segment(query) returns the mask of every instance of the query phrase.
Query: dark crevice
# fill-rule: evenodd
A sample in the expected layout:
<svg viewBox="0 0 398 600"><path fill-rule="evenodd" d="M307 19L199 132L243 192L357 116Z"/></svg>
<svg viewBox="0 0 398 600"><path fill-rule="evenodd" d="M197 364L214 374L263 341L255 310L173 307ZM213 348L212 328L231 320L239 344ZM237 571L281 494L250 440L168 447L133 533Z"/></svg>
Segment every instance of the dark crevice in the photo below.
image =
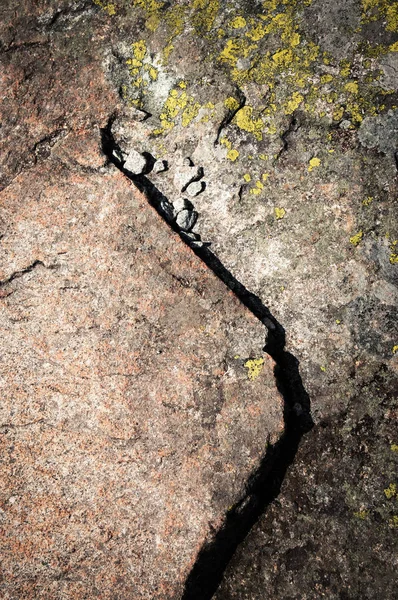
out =
<svg viewBox="0 0 398 600"><path fill-rule="evenodd" d="M0 281L0 288L1 288L12 282L14 280L21 277L26 274L34 270L36 267L41 266L45 267L44 263L43 262L39 260L35 260L35 261L25 268L23 270L17 271L11 274L7 279L3 280Z"/></svg>
<svg viewBox="0 0 398 600"><path fill-rule="evenodd" d="M294 113L291 117L287 128L281 135L282 147L278 153L275 158L276 163L286 151L287 152L289 148L289 136L293 133L297 132L300 128L300 124L298 123Z"/></svg>
<svg viewBox="0 0 398 600"><path fill-rule="evenodd" d="M224 128L228 126L232 121L237 113L245 106L246 102L246 97L242 91L237 87L236 93L239 105L235 110L229 110L219 126L217 132L216 138L214 143L214 147L218 145L221 134Z"/></svg>
<svg viewBox="0 0 398 600"><path fill-rule="evenodd" d="M238 546L246 537L255 523L279 494L288 468L294 461L302 436L313 428L313 423L310 410L310 398L304 387L299 371L299 361L290 353L285 350L285 330L259 298L238 281L206 244L198 243L199 237L194 238L180 229L173 219L170 202L149 180L145 175L134 176L123 168L123 163L116 158L120 150L113 137L111 129L116 115L112 115L106 128L101 130L103 151L111 162L129 178L141 192L145 194L149 202L169 225L220 280L226 285L266 328L266 344L263 350L275 360L274 372L277 386L284 400L284 433L275 445L270 444L258 468L247 483L244 495L226 514L222 528L214 533L213 538L203 546L191 571L186 579L185 588L182 600L211 600L222 580L226 568Z"/></svg>

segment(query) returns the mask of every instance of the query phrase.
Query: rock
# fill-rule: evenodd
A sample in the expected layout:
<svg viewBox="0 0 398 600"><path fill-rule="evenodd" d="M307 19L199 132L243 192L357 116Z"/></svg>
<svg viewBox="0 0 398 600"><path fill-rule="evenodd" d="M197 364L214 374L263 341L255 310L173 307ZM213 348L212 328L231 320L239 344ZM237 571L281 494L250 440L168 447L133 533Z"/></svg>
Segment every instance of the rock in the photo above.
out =
<svg viewBox="0 0 398 600"><path fill-rule="evenodd" d="M160 209L164 217L168 222L172 222L175 216L175 212L172 204L166 200L161 200L160 203Z"/></svg>
<svg viewBox="0 0 398 600"><path fill-rule="evenodd" d="M174 209L176 214L181 211L185 209L192 211L194 208L193 204L187 199L185 198L180 198L173 202Z"/></svg>
<svg viewBox="0 0 398 600"><path fill-rule="evenodd" d="M280 499L283 509L273 503L237 551L228 568L218 591L214 596L215 600L240 600L245 597L254 600L264 600L264 589L271 598L292 598L291 590L310 590L313 582L317 580L317 591L306 593L307 598L329 598L337 600L343 596L338 592L348 584L347 598L394 598L396 594L394 564L383 557L393 556L395 551L393 507L387 497L390 483L396 480L397 458L388 441L396 437L396 423L383 409L383 404L374 403L375 394L385 403L391 389L395 389L396 382L385 374L376 382L371 383L360 399L367 407L360 417L352 412L332 419L327 428L315 428L304 440L295 462L284 483ZM375 577L374 565L378 565L378 573ZM360 551L353 550L353 540Z"/></svg>
<svg viewBox="0 0 398 600"><path fill-rule="evenodd" d="M90 3L66 0L56 3L7 1L2 7L0 25L1 96L1 186L5 187L0 291L2 315L3 421L7 475L2 476L2 524L8 544L0 590L6 598L145 598L180 599L185 580L200 551L223 527L227 502L235 503L262 451L257 445L270 425L267 419L272 364L263 368L267 392L264 407L242 386L245 357L231 363L219 348L253 338L250 330L231 317L231 297L222 305L199 265L145 204L133 199L133 184L107 164L100 142L111 130L123 153L133 149L156 156L172 156L171 167L156 180L169 221L177 216L170 202L206 173L207 192L201 196L197 235L213 243L222 266L264 303L281 324L286 336L286 356L301 372L287 393L298 388L310 404L315 426L292 457L294 443L286 454L292 462L278 495L235 556L220 591L224 598L394 598L392 564L396 512L390 486L397 471L395 425L398 364L396 307L398 230L396 160L397 140L396 31L387 3L374 3L369 13L358 0L279 3L277 13L265 2L260 15L255 3L189 3L147 7L142 3ZM135 103L152 117L138 121L122 107ZM171 50L172 23L178 23L178 41ZM299 417L301 401L292 403L291 420ZM235 355L258 357L258 346ZM283 206L287 216L275 221L275 208ZM179 295L190 306L187 316ZM199 310L200 322L190 321ZM251 505L245 497L238 507Z"/></svg>
<svg viewBox="0 0 398 600"><path fill-rule="evenodd" d="M194 226L197 220L198 216L197 212L185 209L180 211L177 215L176 220L177 225L184 231L190 231Z"/></svg>
<svg viewBox="0 0 398 600"><path fill-rule="evenodd" d="M139 175L144 173L146 169L147 165L147 159L140 153L134 150L130 150L123 165L125 169L134 175Z"/></svg>
<svg viewBox="0 0 398 600"><path fill-rule="evenodd" d="M160 160L158 160L155 161L152 171L157 174L157 173L161 173L166 171L168 167L167 165L167 161L158 159Z"/></svg>
<svg viewBox="0 0 398 600"><path fill-rule="evenodd" d="M265 329L155 213L146 200L114 166L104 173L74 171L73 162L67 168L54 157L21 176L2 193L9 226L0 243L2 307L0 326L3 345L0 373L4 391L0 414L4 455L0 474L4 504L2 568L9 574L1 584L3 594L17 597L57 599L64 593L76 598L93 597L100 581L102 599L120 597L165 599L181 597L184 582L202 544L221 523L229 506L237 501L244 492L246 482L261 460L268 437L277 442L283 430L283 405L273 376L274 362L262 354ZM255 382L235 356L264 356L264 367ZM97 143L86 138L86 148ZM61 577L67 563L68 579Z"/></svg>
<svg viewBox="0 0 398 600"><path fill-rule="evenodd" d="M190 183L186 189L186 191L189 195L194 197L195 196L199 195L204 189L205 186L204 183L205 182L198 181Z"/></svg>
<svg viewBox="0 0 398 600"><path fill-rule="evenodd" d="M385 153L394 153L397 147L398 131L398 110L389 110L386 114L375 117L367 117L361 124L358 134L359 139L362 145L367 148L376 148Z"/></svg>

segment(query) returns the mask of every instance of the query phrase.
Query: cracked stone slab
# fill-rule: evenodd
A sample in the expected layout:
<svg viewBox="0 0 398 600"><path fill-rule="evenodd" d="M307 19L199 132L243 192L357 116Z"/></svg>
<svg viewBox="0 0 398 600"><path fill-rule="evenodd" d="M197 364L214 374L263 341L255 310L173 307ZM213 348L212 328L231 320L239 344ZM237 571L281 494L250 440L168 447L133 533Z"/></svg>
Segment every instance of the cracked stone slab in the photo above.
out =
<svg viewBox="0 0 398 600"><path fill-rule="evenodd" d="M184 582L202 546L222 524L227 510L244 495L245 484L272 443L283 434L283 405L274 380L272 360L263 354L264 328L174 234L127 179L113 167L85 173L73 168L73 145L70 137L54 151L66 161L58 160L57 155L18 177L1 195L1 213L8 226L1 242L1 307L0 324L3 347L0 364L2 401L0 411L2 457L1 480L2 571L1 596L31 599L88 598L176 599L182 595ZM248 378L247 359L262 357L265 362L257 379ZM94 154L99 151L95 134L85 136L86 148Z"/></svg>

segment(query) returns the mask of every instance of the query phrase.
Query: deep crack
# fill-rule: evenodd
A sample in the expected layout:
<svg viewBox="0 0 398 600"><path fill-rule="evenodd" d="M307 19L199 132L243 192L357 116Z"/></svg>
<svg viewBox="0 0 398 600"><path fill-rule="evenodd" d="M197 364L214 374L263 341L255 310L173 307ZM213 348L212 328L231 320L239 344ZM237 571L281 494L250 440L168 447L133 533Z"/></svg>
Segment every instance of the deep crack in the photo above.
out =
<svg viewBox="0 0 398 600"><path fill-rule="evenodd" d="M285 330L259 298L238 281L206 244L201 243L198 235L195 239L180 228L173 218L172 204L150 181L145 175L133 175L123 167L123 163L117 157L120 153L120 149L114 139L111 130L116 115L112 115L106 128L101 130L103 151L110 161L133 182L167 223L206 265L237 297L267 329L266 344L263 350L271 356L275 362L274 374L277 386L284 400L284 433L279 441L273 445L269 445L260 465L247 483L244 495L226 514L223 526L215 532L212 540L203 546L186 580L182 600L210 600L220 584L227 566L238 546L243 541L259 518L279 495L283 481L289 467L294 461L302 436L313 428L310 406L310 398L304 387L299 371L299 361L290 353L285 350Z"/></svg>
<svg viewBox="0 0 398 600"><path fill-rule="evenodd" d="M217 146L222 132L233 120L236 114L245 106L246 102L246 97L242 91L238 87L236 92L239 104L237 108L232 110L228 110L227 114L226 114L218 128L216 138L213 146Z"/></svg>

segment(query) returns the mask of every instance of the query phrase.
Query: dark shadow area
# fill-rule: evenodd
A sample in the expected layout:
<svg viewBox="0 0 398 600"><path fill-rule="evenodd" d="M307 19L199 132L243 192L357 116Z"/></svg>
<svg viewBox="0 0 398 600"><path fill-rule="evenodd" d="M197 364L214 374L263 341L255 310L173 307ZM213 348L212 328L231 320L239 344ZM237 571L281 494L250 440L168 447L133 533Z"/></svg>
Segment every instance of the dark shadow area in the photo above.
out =
<svg viewBox="0 0 398 600"><path fill-rule="evenodd" d="M170 226L208 267L239 299L267 329L265 351L273 358L276 364L274 372L277 386L284 400L284 434L276 445L269 445L260 465L247 484L244 496L227 512L223 527L215 533L213 539L202 548L194 565L186 580L185 589L182 600L210 600L220 584L227 566L238 546L245 538L259 518L279 495L284 478L289 467L294 461L302 436L313 428L313 423L310 410L310 399L303 385L299 370L299 361L290 353L285 350L285 330L260 299L235 278L206 244L201 244L199 236L193 236L181 230L174 220L171 202L143 175L133 176L123 168L123 163L116 157L120 155L120 151L112 135L111 129L114 118L111 118L106 128L101 131L103 151L112 163L134 182L135 186L146 195L149 202Z"/></svg>

